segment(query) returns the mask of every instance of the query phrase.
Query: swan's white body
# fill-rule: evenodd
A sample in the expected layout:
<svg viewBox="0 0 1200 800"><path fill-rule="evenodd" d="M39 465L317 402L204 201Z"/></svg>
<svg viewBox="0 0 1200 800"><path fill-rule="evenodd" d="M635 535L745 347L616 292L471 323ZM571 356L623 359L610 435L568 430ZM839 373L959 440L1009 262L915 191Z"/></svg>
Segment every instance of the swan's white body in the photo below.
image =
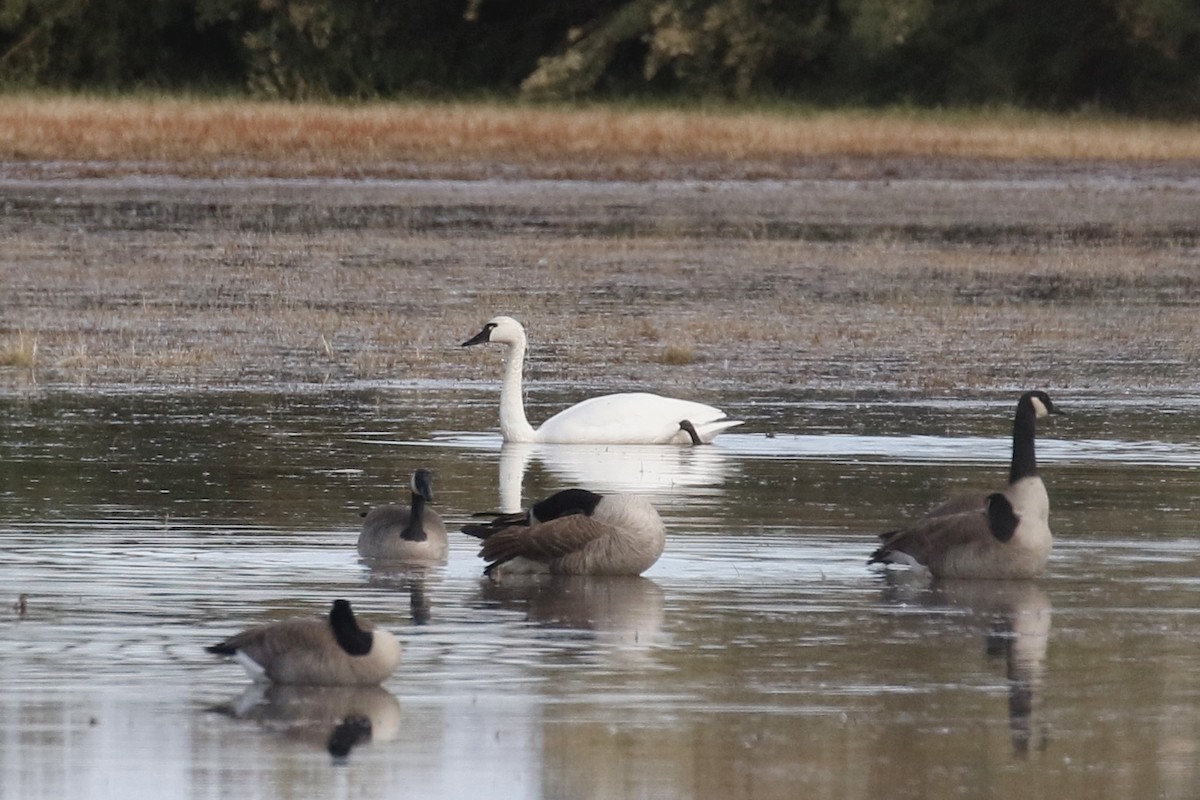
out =
<svg viewBox="0 0 1200 800"><path fill-rule="evenodd" d="M743 423L739 420L732 420L720 409L702 403L646 393L628 393L612 394L588 399L557 413L535 430L527 420L522 399L523 366L527 342L523 326L512 317L500 316L489 321L482 332L463 346L488 342L505 344L507 348L500 402L500 427L504 441L579 444L688 444L692 438L680 425L685 420L693 425L701 442L707 443L724 430Z"/></svg>
<svg viewBox="0 0 1200 800"><path fill-rule="evenodd" d="M648 393L621 393L590 398L557 413L534 431L524 419L524 410L520 409L521 418L518 424L524 423L528 438L505 440L556 443L592 444L641 444L690 443L690 436L679 427L682 420L692 421L702 442L709 442L722 430L740 424L740 421L728 420L724 412L707 404ZM519 384L516 391L519 399Z"/></svg>

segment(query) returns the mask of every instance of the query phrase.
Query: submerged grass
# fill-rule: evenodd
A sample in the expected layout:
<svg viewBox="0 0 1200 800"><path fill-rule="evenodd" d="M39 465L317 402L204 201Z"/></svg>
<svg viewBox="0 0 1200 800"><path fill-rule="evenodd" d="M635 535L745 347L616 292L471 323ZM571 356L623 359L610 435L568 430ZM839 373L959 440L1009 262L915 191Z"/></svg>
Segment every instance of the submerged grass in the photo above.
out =
<svg viewBox="0 0 1200 800"><path fill-rule="evenodd" d="M786 173L790 161L827 157L1051 160L1200 161L1200 125L991 110L971 113L716 109L656 109L604 106L565 108L489 103L430 103L298 104L249 100L8 95L0 105L0 160L13 165L68 161L76 172L102 174L131 169L182 175L344 176L453 175L472 177L493 174L502 166L544 176L647 178L718 162L727 171L769 175Z"/></svg>

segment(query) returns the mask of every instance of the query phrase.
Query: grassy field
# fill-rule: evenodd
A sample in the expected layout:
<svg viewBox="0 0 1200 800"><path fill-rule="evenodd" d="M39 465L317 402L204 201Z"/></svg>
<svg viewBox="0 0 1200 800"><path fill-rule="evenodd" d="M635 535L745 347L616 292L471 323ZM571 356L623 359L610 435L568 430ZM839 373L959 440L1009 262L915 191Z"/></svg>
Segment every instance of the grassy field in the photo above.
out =
<svg viewBox="0 0 1200 800"><path fill-rule="evenodd" d="M786 177L812 171L813 163L832 159L973 159L1039 161L1074 160L1200 162L1200 125L1082 117L1056 117L1009 111L956 112L763 110L659 110L605 107L561 108L473 103L284 104L243 100L123 99L15 95L0 102L0 160L9 174L36 174L54 163L55 174L108 175L133 172L204 176L480 177L497 174L569 178L615 177L637 179L677 175L712 177Z"/></svg>

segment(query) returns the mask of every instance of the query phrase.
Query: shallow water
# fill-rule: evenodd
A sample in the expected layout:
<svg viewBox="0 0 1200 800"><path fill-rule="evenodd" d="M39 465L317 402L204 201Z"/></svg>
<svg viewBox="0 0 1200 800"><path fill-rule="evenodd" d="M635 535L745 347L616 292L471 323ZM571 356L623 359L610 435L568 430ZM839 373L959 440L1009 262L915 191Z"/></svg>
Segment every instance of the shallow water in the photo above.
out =
<svg viewBox="0 0 1200 800"><path fill-rule="evenodd" d="M0 797L577 797L980 797L1014 793L1065 798L1193 797L1200 782L1200 498L1200 397L1054 397L1071 416L1041 425L1038 453L1052 499L1056 547L1047 576L1032 583L926 585L901 572L879 573L864 566L874 534L958 490L994 486L1006 475L1012 405L1008 400L918 403L778 395L728 396L721 403L749 423L707 448L502 447L495 430L495 388L429 385L277 393L51 393L1 398L0 487ZM667 552L644 578L495 584L483 579L471 540L454 537L448 564L427 569L371 568L353 551L360 509L403 496L409 472L421 464L435 469L436 506L452 524L573 484L643 491L654 499L670 528ZM250 623L292 614L320 614L336 596L399 633L407 649L400 669L379 691L254 691L239 668L210 658L201 648ZM325 748L334 726L351 713L370 716L374 735L336 765ZM529 396L535 420L575 398L549 387Z"/></svg>

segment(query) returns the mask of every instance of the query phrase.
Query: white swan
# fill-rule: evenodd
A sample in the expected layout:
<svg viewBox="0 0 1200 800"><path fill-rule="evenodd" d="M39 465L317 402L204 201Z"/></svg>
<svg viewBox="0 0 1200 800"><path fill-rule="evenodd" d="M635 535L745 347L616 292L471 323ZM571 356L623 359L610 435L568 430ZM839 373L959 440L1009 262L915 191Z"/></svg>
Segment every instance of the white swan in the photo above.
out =
<svg viewBox="0 0 1200 800"><path fill-rule="evenodd" d="M743 423L739 420L728 419L724 411L705 404L648 393L623 393L600 396L583 401L554 415L535 430L527 420L522 399L522 371L527 341L524 327L516 320L507 316L497 316L488 322L477 335L463 343L463 347L487 343L499 343L508 346L500 404L500 426L504 441L585 444L628 444L707 443L724 430Z"/></svg>

